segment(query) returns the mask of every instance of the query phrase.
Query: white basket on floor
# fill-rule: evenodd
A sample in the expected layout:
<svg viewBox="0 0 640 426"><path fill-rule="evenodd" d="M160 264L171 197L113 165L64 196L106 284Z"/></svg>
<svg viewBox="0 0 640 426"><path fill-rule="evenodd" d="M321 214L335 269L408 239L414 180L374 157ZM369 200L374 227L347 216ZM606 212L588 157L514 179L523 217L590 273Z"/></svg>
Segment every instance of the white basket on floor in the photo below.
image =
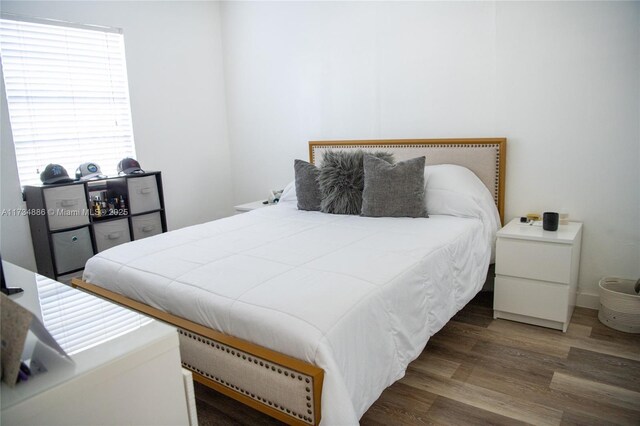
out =
<svg viewBox="0 0 640 426"><path fill-rule="evenodd" d="M601 279L599 283L600 293L600 306L598 316L599 320L604 324L614 329L625 332L632 333L640 333L640 296L635 292L634 286L637 281L612 277L606 277Z"/></svg>

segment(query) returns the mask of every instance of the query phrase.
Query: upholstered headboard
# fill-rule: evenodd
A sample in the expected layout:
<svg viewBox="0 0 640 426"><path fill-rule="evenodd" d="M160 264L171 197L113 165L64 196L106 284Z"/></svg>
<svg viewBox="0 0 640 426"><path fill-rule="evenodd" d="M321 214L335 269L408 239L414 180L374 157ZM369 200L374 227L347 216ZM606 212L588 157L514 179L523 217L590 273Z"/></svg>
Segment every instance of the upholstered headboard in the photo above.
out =
<svg viewBox="0 0 640 426"><path fill-rule="evenodd" d="M393 153L397 161L401 161L420 156L426 156L426 165L447 164L454 164L466 167L474 172L487 187L493 196L500 215L501 220L504 224L504 206L506 155L506 138L470 138L466 139L433 139L367 140L323 141L309 141L310 162L320 166L324 152L331 149L344 150L352 150L361 149L367 151L373 151L382 150Z"/></svg>

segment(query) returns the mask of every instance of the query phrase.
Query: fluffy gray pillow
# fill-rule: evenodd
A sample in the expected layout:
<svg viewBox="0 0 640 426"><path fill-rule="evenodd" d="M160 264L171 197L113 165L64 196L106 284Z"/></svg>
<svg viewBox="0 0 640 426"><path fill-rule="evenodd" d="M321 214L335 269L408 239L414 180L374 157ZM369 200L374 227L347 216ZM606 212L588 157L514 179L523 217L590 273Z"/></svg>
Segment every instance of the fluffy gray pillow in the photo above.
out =
<svg viewBox="0 0 640 426"><path fill-rule="evenodd" d="M298 209L310 211L320 211L321 195L318 179L321 171L314 165L302 160L297 159L294 161L295 179L295 183Z"/></svg>
<svg viewBox="0 0 640 426"><path fill-rule="evenodd" d="M322 198L321 205L321 211L327 213L360 215L362 205L362 192L364 188L364 169L363 160L365 153L361 150L351 152L343 151L327 151L324 155L319 181ZM377 152L370 155L388 164L393 162L393 155L385 152Z"/></svg>
<svg viewBox="0 0 640 426"><path fill-rule="evenodd" d="M394 164L390 164L370 155L364 155L364 185L362 209L362 216L381 217L428 217L425 202L425 192L424 177L425 157L419 157Z"/></svg>

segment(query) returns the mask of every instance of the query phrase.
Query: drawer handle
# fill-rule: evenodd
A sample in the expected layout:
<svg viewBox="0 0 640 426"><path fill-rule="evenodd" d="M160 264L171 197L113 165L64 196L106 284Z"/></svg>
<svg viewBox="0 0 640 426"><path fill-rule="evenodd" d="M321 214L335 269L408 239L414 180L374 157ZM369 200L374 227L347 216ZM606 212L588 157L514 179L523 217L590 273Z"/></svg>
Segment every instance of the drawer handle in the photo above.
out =
<svg viewBox="0 0 640 426"><path fill-rule="evenodd" d="M145 187L147 188L142 188L140 191L141 194L148 194L152 193L152 189L149 187Z"/></svg>
<svg viewBox="0 0 640 426"><path fill-rule="evenodd" d="M145 232L149 232L154 230L155 229L155 225L146 225L142 227L142 231Z"/></svg>
<svg viewBox="0 0 640 426"><path fill-rule="evenodd" d="M72 242L76 242L78 241L78 237L76 236L72 236L71 240Z"/></svg>
<svg viewBox="0 0 640 426"><path fill-rule="evenodd" d="M109 236L107 236L109 240L115 240L120 238L122 234L122 232L118 231L120 232L114 232L107 235Z"/></svg>
<svg viewBox="0 0 640 426"><path fill-rule="evenodd" d="M74 206L78 204L78 200L76 199L69 199L67 200L61 200L61 206L64 207L70 207Z"/></svg>

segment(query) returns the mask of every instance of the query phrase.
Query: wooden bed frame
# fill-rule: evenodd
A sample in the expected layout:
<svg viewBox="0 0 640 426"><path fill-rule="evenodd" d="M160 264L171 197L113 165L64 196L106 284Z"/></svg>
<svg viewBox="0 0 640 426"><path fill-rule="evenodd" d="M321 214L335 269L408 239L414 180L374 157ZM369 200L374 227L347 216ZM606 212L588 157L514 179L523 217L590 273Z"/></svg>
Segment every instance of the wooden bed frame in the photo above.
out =
<svg viewBox="0 0 640 426"><path fill-rule="evenodd" d="M324 371L317 366L223 333L165 312L75 277L72 281L73 286L173 325L178 328L182 361L184 367L192 371L195 380L236 400L286 423L296 425L318 425L321 419L321 399ZM439 164L446 163L463 165L476 173L485 184L493 195L502 221L504 221L504 201L506 158L506 138L475 138L471 139L430 139L309 142L310 162L318 164L321 160L321 153L326 149L378 151L392 151L398 161L425 154L427 164Z"/></svg>

